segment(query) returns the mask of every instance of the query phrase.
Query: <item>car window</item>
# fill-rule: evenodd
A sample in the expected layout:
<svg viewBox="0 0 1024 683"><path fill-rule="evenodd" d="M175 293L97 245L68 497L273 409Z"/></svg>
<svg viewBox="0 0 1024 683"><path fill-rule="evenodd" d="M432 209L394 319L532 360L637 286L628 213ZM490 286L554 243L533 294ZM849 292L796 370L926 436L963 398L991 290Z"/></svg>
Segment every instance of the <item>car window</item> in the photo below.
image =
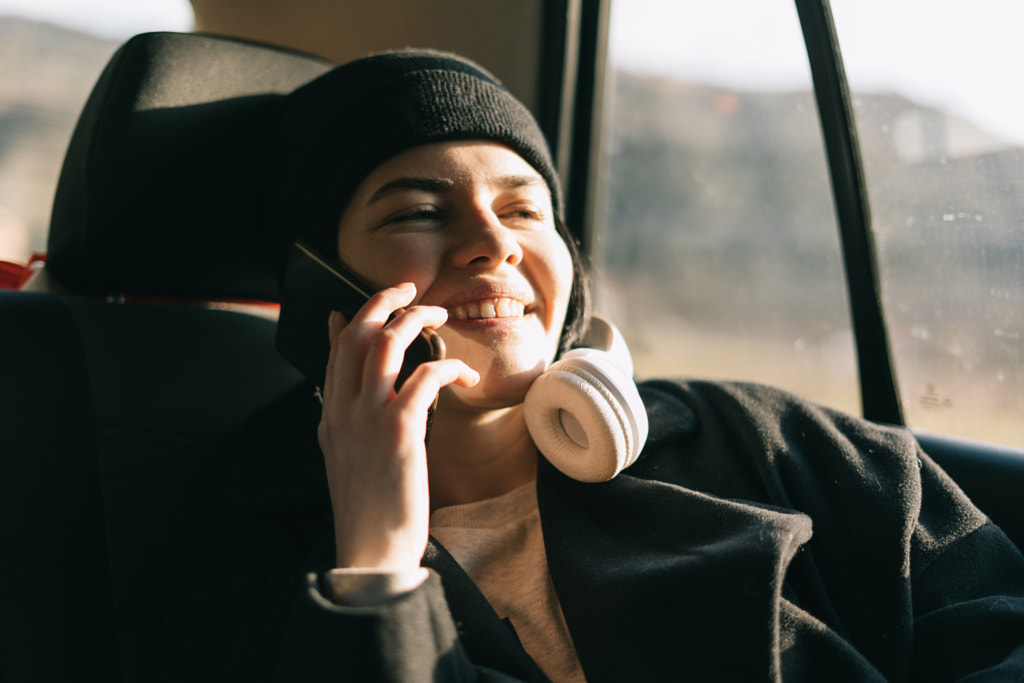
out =
<svg viewBox="0 0 1024 683"><path fill-rule="evenodd" d="M63 158L77 118L97 78L115 50L133 34L156 30L189 31L193 15L188 0L108 0L102 3L41 2L37 0L0 0L0 259L24 263L32 252L44 252L51 208Z"/></svg>
<svg viewBox="0 0 1024 683"><path fill-rule="evenodd" d="M636 0L612 4L609 43L609 74L603 144L603 170L595 245L598 307L618 323L629 341L640 377L682 375L755 380L779 385L839 408L859 413L859 396L847 300L829 178L805 48L792 0L721 0L712 4L669 0Z"/></svg>
<svg viewBox="0 0 1024 683"><path fill-rule="evenodd" d="M1017 35L1024 19L1024 6L1016 0L980 0L971 3L916 0L832 0L832 8L854 104L880 266L882 294L905 416L911 427L1024 447L1024 89L1019 88L1019 66L1024 60L1024 48Z"/></svg>

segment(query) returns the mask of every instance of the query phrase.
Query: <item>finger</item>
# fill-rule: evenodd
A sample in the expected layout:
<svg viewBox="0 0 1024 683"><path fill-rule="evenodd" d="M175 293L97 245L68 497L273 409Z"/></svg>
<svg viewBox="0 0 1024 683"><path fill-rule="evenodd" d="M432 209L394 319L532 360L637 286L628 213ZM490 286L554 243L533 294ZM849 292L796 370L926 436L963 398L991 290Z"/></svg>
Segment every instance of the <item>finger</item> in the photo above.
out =
<svg viewBox="0 0 1024 683"><path fill-rule="evenodd" d="M447 312L444 308L429 306L417 306L405 311L385 326L375 336L364 361L363 380L364 393L372 400L387 402L393 395L395 383L402 367L406 352L419 336L424 328L436 328L442 326L447 320Z"/></svg>
<svg viewBox="0 0 1024 683"><path fill-rule="evenodd" d="M349 322L337 311L328 318L328 325L331 345L325 379L324 398L339 391L359 392L361 386L364 360L374 335L387 321L394 311L410 303L417 293L413 283L404 283L381 291L371 297Z"/></svg>
<svg viewBox="0 0 1024 683"><path fill-rule="evenodd" d="M476 385L480 379L480 374L458 359L447 359L423 364L418 367L406 382L394 400L394 409L425 415L427 410L432 406L435 398L442 388L453 384L461 387L468 388Z"/></svg>
<svg viewBox="0 0 1024 683"><path fill-rule="evenodd" d="M328 318L328 329L327 333L330 346L325 374L325 379L331 377L333 373L333 368L335 361L335 354L334 350L337 345L336 340L340 333L347 324L347 320L343 314L338 311L332 311ZM323 387L326 393L327 387Z"/></svg>
<svg viewBox="0 0 1024 683"><path fill-rule="evenodd" d="M322 404L325 408L329 405L335 394L335 387L342 383L337 376L342 372L337 369L342 364L340 358L344 357L344 351L341 350L342 344L339 340L341 333L347 327L348 321L340 311L332 311L328 318L328 336L330 345L324 379L324 385L321 389L321 396ZM352 373L348 373L350 380Z"/></svg>
<svg viewBox="0 0 1024 683"><path fill-rule="evenodd" d="M342 329L346 326L348 321L342 313L338 311L332 311L328 319L328 332L329 338L332 342L340 333Z"/></svg>
<svg viewBox="0 0 1024 683"><path fill-rule="evenodd" d="M411 305L417 294L415 285L409 281L381 290L370 297L353 318L351 322L356 324L373 323L384 325L396 310Z"/></svg>

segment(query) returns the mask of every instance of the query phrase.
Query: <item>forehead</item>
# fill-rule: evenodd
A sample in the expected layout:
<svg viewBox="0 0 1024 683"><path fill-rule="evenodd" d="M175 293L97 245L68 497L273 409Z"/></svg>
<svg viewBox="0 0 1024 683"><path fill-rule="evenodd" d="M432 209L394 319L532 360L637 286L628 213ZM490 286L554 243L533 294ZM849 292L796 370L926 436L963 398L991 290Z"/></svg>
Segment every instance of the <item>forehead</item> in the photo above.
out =
<svg viewBox="0 0 1024 683"><path fill-rule="evenodd" d="M450 141L419 146L405 151L389 159L372 171L359 188L363 194L372 193L382 186L400 178L433 178L455 185L468 182L523 186L534 185L546 190L547 186L541 175L517 153L503 144L491 141Z"/></svg>

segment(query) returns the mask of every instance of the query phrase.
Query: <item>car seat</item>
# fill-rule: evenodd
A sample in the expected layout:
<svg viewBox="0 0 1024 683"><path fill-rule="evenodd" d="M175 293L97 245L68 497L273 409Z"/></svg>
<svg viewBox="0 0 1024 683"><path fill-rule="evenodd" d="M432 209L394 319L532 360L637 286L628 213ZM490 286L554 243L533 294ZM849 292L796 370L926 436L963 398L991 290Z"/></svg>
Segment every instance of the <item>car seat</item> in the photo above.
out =
<svg viewBox="0 0 1024 683"><path fill-rule="evenodd" d="M146 680L153 633L161 621L168 590L211 536L214 505L228 461L230 437L252 413L304 381L274 350L277 278L259 203L262 144L282 96L327 70L331 64L318 58L237 40L198 34L153 33L134 37L114 54L84 107L68 148L54 201L45 267L36 282L50 282L43 292L0 291L0 493L4 505L3 638L0 678L13 681Z"/></svg>

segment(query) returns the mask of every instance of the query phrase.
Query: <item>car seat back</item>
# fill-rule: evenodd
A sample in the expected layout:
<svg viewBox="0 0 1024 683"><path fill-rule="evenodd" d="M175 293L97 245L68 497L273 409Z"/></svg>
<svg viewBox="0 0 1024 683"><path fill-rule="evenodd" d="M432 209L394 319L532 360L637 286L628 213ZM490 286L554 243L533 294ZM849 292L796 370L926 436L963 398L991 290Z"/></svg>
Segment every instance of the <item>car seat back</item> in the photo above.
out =
<svg viewBox="0 0 1024 683"><path fill-rule="evenodd" d="M0 502L3 518L5 559L2 571L3 655L0 659L0 681L117 680L118 668L113 602L98 464L99 458L87 362L66 300L54 295L0 291L0 378Z"/></svg>
<svg viewBox="0 0 1024 683"><path fill-rule="evenodd" d="M195 34L153 33L134 37L113 56L85 106L69 145L56 193L48 239L47 268L60 284L79 294L277 300L277 282L267 267L272 260L261 203L262 159L278 103L286 93L330 68L328 63L309 56L242 41Z"/></svg>
<svg viewBox="0 0 1024 683"><path fill-rule="evenodd" d="M0 405L0 472L12 561L5 566L4 655L0 669L8 680L151 680L152 636L162 620L170 590L214 537L217 501L233 435L251 414L304 380L274 350L274 307L253 304L236 311L238 302L277 301L278 282L259 204L263 142L282 96L331 67L323 59L212 35L157 33L134 37L113 56L84 108L69 146L54 202L45 275L56 283L55 292L0 292L0 361L4 383Z"/></svg>

